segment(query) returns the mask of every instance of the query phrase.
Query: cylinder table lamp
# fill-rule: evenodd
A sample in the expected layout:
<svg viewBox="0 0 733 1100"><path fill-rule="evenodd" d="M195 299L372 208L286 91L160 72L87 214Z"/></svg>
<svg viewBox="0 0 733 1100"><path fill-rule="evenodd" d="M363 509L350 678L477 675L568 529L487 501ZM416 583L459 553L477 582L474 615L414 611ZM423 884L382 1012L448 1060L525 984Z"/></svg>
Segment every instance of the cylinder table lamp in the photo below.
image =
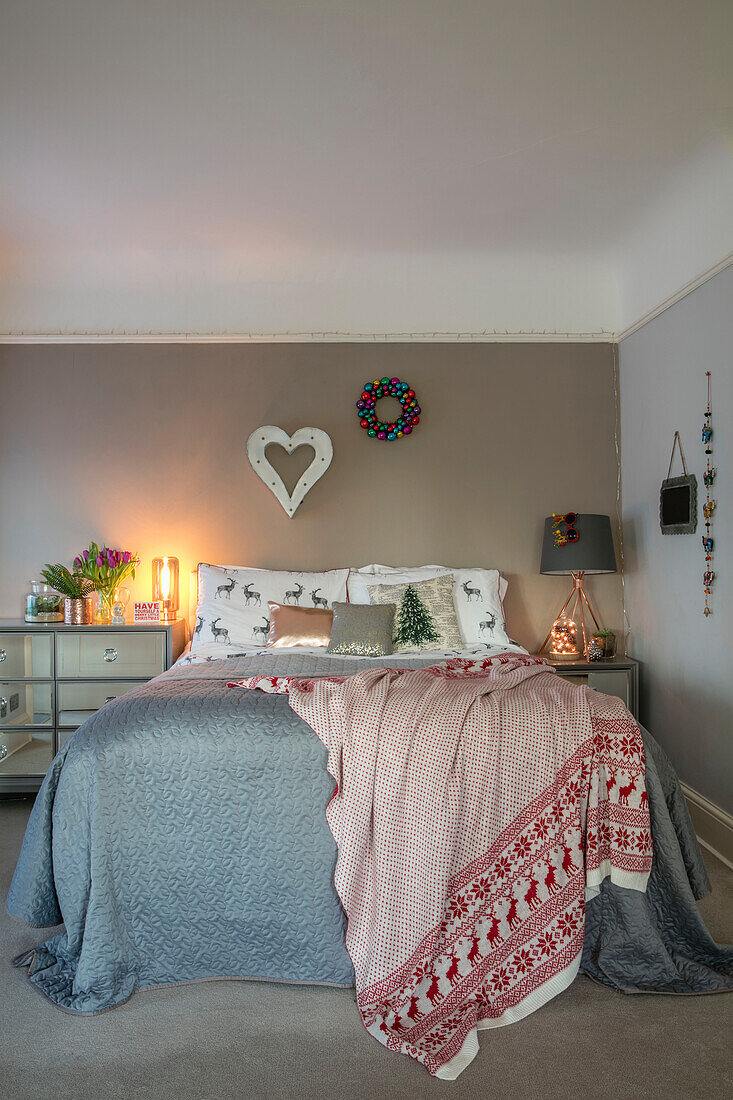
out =
<svg viewBox="0 0 733 1100"><path fill-rule="evenodd" d="M152 567L153 585L153 600L160 600L160 614L161 622L169 623L175 621L179 605L179 563L177 557L167 556L153 559Z"/></svg>
<svg viewBox="0 0 733 1100"><path fill-rule="evenodd" d="M550 655L559 659L577 659L579 655L578 642L575 638L575 628L579 617L582 635L582 654L588 658L588 640L586 632L585 611L588 611L598 630L599 624L584 589L585 574L615 573L617 568L609 515L568 513L565 517L551 516L545 519L540 572L549 575L570 575L573 580L573 586L540 649L541 654L550 641ZM575 599L571 612L566 616L566 608Z"/></svg>

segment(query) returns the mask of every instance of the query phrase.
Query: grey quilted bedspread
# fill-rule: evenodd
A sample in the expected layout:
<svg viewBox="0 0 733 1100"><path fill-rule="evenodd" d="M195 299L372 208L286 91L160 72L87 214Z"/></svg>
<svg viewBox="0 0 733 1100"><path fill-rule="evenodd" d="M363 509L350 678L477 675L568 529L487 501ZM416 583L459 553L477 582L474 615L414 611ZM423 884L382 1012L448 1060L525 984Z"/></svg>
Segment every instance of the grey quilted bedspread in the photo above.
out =
<svg viewBox="0 0 733 1100"><path fill-rule="evenodd" d="M344 944L345 918L333 885L336 850L323 813L333 790L324 748L310 728L290 710L287 697L228 689L225 681L261 672L308 676L351 673L365 668L365 661L268 654L180 666L106 705L80 728L58 754L36 799L8 899L10 913L35 927L65 924L61 932L15 961L30 966L31 979L57 1006L87 1014L119 1005L137 990L174 982L226 977L349 985L354 973ZM646 896L607 885L589 905L583 966L593 977L626 991L703 992L733 987L733 951L715 946L700 920L694 898L710 887L674 773L656 743L647 736L647 773L655 847L654 867ZM428 661L399 661L417 668Z"/></svg>

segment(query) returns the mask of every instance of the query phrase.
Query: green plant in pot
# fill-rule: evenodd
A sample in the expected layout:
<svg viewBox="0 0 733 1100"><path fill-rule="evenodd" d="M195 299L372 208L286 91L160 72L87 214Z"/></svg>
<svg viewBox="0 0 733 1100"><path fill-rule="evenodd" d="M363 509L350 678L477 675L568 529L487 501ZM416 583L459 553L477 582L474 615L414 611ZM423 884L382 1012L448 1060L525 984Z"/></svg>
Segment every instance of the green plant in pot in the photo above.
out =
<svg viewBox="0 0 733 1100"><path fill-rule="evenodd" d="M95 587L93 582L76 572L72 573L65 565L57 564L47 564L41 572L43 579L64 597L64 622L79 625L91 624L93 615L91 595Z"/></svg>

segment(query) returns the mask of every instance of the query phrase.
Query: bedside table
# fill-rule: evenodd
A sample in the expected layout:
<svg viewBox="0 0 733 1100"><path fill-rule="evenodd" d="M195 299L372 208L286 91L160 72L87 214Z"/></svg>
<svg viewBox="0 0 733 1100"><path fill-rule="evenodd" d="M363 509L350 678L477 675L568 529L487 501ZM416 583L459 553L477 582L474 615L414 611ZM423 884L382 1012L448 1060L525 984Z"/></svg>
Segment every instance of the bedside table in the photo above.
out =
<svg viewBox="0 0 733 1100"><path fill-rule="evenodd" d="M182 652L186 641L186 620L180 619L171 624L146 624L73 626L61 623L28 624L21 620L0 620L0 793L37 791L52 760L73 731L105 703L168 669Z"/></svg>
<svg viewBox="0 0 733 1100"><path fill-rule="evenodd" d="M638 720L638 691L639 665L635 659L628 657L618 657L611 659L593 662L584 661L555 661L548 657L548 659L561 677L577 684L583 684L602 693L621 698L634 718Z"/></svg>

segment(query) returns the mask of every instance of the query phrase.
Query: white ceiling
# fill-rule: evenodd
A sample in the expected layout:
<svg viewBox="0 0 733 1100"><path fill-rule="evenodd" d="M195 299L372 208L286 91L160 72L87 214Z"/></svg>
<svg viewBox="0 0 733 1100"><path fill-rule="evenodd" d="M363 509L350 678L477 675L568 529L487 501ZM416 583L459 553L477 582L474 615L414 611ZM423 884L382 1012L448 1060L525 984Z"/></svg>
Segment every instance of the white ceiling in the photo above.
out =
<svg viewBox="0 0 733 1100"><path fill-rule="evenodd" d="M733 6L729 0L267 0L124 0L27 0L4 6L0 25L0 332L481 332L488 329L582 333L616 332L733 250Z"/></svg>

